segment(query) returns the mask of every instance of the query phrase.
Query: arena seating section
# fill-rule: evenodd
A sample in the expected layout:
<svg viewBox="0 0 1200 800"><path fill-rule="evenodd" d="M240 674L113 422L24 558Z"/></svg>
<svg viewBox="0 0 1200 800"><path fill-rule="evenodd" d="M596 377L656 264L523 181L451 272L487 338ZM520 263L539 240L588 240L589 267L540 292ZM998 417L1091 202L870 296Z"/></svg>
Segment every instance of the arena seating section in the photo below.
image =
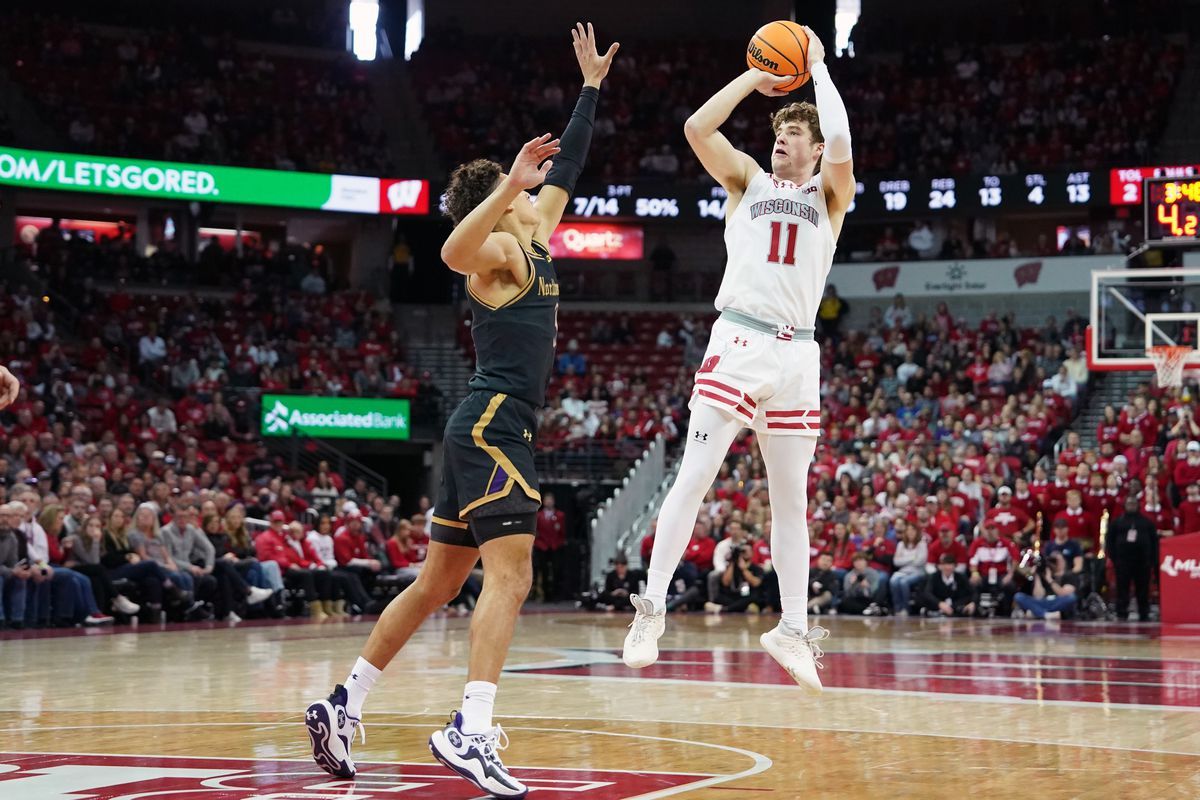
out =
<svg viewBox="0 0 1200 800"><path fill-rule="evenodd" d="M391 172L387 146L372 106L372 99L362 69L349 54L332 51L310 55L288 50L288 55L241 44L229 35L203 35L193 26L115 29L81 24L76 20L14 8L0 29L0 56L7 71L69 151L267 168L382 175Z"/></svg>
<svg viewBox="0 0 1200 800"><path fill-rule="evenodd" d="M836 77L854 125L855 171L948 174L1047 169L1095 168L1117 162L1143 163L1167 113L1184 48L1161 42L1154 33L1015 46L977 46L958 50L914 45L909 51L838 61ZM448 166L483 156L508 164L530 131L559 130L577 98L578 72L570 49L555 41L467 37L455 32L441 32L457 41L461 58L451 70L433 47L421 49L413 59L414 76ZM682 137L682 122L740 67L734 57L720 67L697 69L696 64L712 64L712 53L740 53L739 43L723 41L674 44L626 42L604 91L590 157L589 175L598 180L644 178L697 179L703 172ZM778 102L755 95L742 104L723 130L737 147L754 155L769 153L771 140L768 115Z"/></svg>

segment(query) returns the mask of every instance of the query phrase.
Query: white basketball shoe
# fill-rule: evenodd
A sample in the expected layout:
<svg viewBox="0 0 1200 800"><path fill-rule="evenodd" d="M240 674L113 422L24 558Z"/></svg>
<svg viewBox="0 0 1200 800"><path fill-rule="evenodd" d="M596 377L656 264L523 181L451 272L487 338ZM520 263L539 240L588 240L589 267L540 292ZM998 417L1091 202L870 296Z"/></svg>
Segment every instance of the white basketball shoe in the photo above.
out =
<svg viewBox="0 0 1200 800"><path fill-rule="evenodd" d="M817 671L823 667L820 661L824 654L817 642L823 641L829 637L829 631L819 626L812 627L806 634L795 633L781 622L773 629L763 634L760 638L761 644L767 651L788 673L799 685L814 694L822 693L822 685Z"/></svg>
<svg viewBox="0 0 1200 800"><path fill-rule="evenodd" d="M365 744L365 731L358 719L349 716L346 710L347 690L339 683L327 699L313 703L306 709L305 722L311 740L313 757L316 764L331 775L352 780L356 774L356 767L351 757L350 751L357 731Z"/></svg>
<svg viewBox="0 0 1200 800"><path fill-rule="evenodd" d="M462 714L456 711L445 728L433 733L429 741L429 750L439 762L493 797L518 799L527 796L528 788L511 774L500 759L498 752L507 748L508 740L501 727L497 725L485 733L475 734L462 733Z"/></svg>
<svg viewBox="0 0 1200 800"><path fill-rule="evenodd" d="M654 606L651 601L635 594L630 596L630 601L636 610L635 617L630 626L630 630L625 639L622 656L624 662L629 668L639 669L649 666L656 662L659 654L657 642L665 630L665 610L655 613Z"/></svg>

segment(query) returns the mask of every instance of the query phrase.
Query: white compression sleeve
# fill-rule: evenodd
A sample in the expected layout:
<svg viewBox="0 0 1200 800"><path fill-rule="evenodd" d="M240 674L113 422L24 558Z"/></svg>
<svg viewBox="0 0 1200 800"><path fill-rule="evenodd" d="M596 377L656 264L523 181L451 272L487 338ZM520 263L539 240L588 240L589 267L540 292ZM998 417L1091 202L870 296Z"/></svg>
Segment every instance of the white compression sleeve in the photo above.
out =
<svg viewBox="0 0 1200 800"><path fill-rule="evenodd" d="M732 442L743 426L740 420L707 404L697 403L692 412L688 438L678 474L660 510L652 554L648 571L646 597L655 603L656 608L664 607L668 585L689 543L701 503L716 477Z"/></svg>
<svg viewBox="0 0 1200 800"><path fill-rule="evenodd" d="M821 131L825 139L825 148L822 158L824 162L835 164L846 162L852 158L850 127L847 112L844 103L832 81L827 66L822 62L817 62L811 68Z"/></svg>
<svg viewBox="0 0 1200 800"><path fill-rule="evenodd" d="M814 457L817 439L804 436L766 436L761 439L760 446L768 475L772 522L771 559L779 581L783 620L791 629L803 633L807 631L807 602L810 567L810 541L807 519L807 481L809 469Z"/></svg>

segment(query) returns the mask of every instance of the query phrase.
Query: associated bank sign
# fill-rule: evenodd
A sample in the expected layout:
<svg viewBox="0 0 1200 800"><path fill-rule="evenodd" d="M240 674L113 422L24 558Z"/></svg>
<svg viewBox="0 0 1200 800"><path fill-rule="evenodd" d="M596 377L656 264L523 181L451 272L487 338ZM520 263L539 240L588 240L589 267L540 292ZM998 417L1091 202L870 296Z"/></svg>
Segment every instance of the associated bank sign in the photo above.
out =
<svg viewBox="0 0 1200 800"><path fill-rule="evenodd" d="M122 195L157 199L192 200L388 215L428 214L429 208L429 181L347 175L327 174L138 160L0 147L0 184L39 189Z"/></svg>
<svg viewBox="0 0 1200 800"><path fill-rule="evenodd" d="M261 433L265 436L284 437L300 433L316 438L341 438L406 440L410 438L410 405L408 400L285 395L266 395L262 397Z"/></svg>

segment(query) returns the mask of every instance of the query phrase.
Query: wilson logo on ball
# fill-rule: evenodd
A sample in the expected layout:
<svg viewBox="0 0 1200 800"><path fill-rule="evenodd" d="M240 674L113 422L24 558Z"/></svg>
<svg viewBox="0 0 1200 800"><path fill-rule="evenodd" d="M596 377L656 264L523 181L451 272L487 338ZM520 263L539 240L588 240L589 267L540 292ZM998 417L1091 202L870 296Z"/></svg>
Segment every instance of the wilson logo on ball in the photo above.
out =
<svg viewBox="0 0 1200 800"><path fill-rule="evenodd" d="M761 49L752 42L749 45L747 51L750 57L763 66L772 70L779 70L779 63L766 57Z"/></svg>

